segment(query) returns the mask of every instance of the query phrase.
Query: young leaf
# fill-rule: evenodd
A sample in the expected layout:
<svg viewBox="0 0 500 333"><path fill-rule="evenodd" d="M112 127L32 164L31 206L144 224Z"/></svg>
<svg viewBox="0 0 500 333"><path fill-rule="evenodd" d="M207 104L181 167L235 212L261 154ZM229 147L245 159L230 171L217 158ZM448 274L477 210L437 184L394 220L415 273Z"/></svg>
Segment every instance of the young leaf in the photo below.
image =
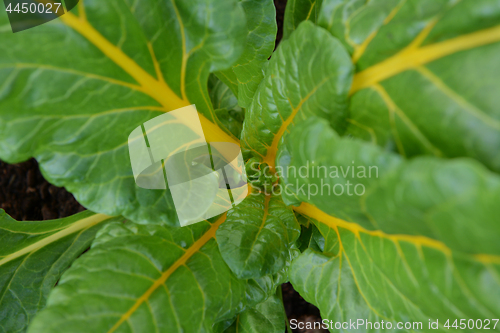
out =
<svg viewBox="0 0 500 333"><path fill-rule="evenodd" d="M226 333L259 333L263 332L270 333L281 333L285 332L286 326L286 315L284 310L283 301L277 295L273 295L263 302L258 304L253 308L247 310L239 314L232 325L223 332Z"/></svg>
<svg viewBox="0 0 500 333"><path fill-rule="evenodd" d="M209 98L206 83L210 72L227 68L240 57L243 47L240 42L245 32L245 19L243 10L236 0L147 1L143 2L86 0L79 3L76 14L70 12L51 22L36 28L37 33L13 33L7 30L0 31L0 75L3 79L0 92L0 159L12 163L22 161L34 156L47 180L72 192L80 203L89 209L109 215L122 215L139 222L175 223L175 214L172 201L167 191L142 189L135 186L129 159L127 139L131 131L146 121L164 113L187 105L196 104L207 141L238 142L235 138L216 126L214 111ZM0 15L0 27L8 24L7 15Z"/></svg>
<svg viewBox="0 0 500 333"><path fill-rule="evenodd" d="M97 231L105 223L112 221L111 217L86 211L63 219L44 221L16 221L0 209L0 237L2 246L0 250L0 324L3 332L24 332L29 323L37 312L44 307L49 293L64 271L78 255L88 248Z"/></svg>
<svg viewBox="0 0 500 333"><path fill-rule="evenodd" d="M283 273L255 280L240 280L233 275L221 257L214 237L217 229L225 219L223 215L212 224L203 222L182 228L172 228L155 225L140 225L129 222L109 224L101 231L89 251L75 261L72 266L62 277L58 285L50 295L47 306L34 320L28 331L38 333L59 331L70 332L120 332L133 330L147 332L187 332L210 331L214 322L230 319L240 312L261 302L276 292L276 286L283 282Z"/></svg>
<svg viewBox="0 0 500 333"><path fill-rule="evenodd" d="M352 86L348 134L365 139L409 157L424 154L446 157L468 156L478 160L496 172L500 172L500 159L496 152L500 150L500 96L497 92L500 86L497 55L500 51L500 3L488 0L468 1L435 0L411 1L378 0L369 2L359 1L357 6L346 2L339 6L337 1L324 1L318 25L327 29L347 46L357 67Z"/></svg>
<svg viewBox="0 0 500 333"><path fill-rule="evenodd" d="M291 208L286 206L279 195L270 195L261 194L257 195L251 195L227 214L227 221L217 230L217 238L222 257L234 273L240 278L258 278L265 275L277 273L285 268L287 264L295 255L294 244L300 234L300 227Z"/></svg>
<svg viewBox="0 0 500 333"><path fill-rule="evenodd" d="M350 59L340 43L323 29L315 26L310 22L303 22L287 41L281 43L271 60L266 72L266 76L257 91L251 106L247 111L242 134L242 147L248 150L256 157L260 157L273 168L275 156L280 139L287 130L309 116L318 115L329 119L336 128L342 123L346 115L347 97L351 82L352 66Z"/></svg>

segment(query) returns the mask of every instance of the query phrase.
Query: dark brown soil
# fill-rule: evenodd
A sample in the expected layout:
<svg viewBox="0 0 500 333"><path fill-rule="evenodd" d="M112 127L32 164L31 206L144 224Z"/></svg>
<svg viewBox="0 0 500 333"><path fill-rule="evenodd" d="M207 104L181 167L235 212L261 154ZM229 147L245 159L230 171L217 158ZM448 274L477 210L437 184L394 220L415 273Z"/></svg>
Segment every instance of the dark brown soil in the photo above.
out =
<svg viewBox="0 0 500 333"><path fill-rule="evenodd" d="M283 34L283 26L285 9L287 1L285 0L274 0L274 4L276 8L276 19L278 27L278 30L276 40L276 46L278 45L282 38Z"/></svg>
<svg viewBox="0 0 500 333"><path fill-rule="evenodd" d="M72 194L68 193L65 189L54 186L50 184L44 179L39 170L37 162L33 159L23 163L10 165L0 161L0 207L16 220L42 220L55 219L68 216L84 210L84 209L74 198Z"/></svg>
<svg viewBox="0 0 500 333"><path fill-rule="evenodd" d="M307 302L301 297L299 293L295 291L290 283L282 284L282 292L285 309L287 316L289 320L296 319L298 323L303 323L304 325L308 322L314 323L315 322L321 322L320 312L315 306ZM296 329L291 331L295 333L319 333L328 332L328 330L318 330Z"/></svg>
<svg viewBox="0 0 500 333"><path fill-rule="evenodd" d="M32 159L23 163L17 164L6 164L0 160L0 207L16 220L44 220L60 218L72 215L85 209L74 198L72 194L62 188L51 185L44 179L40 172L36 161ZM282 290L286 313L289 319L295 319L299 322L317 322L321 321L319 310L314 306L306 302L293 288L289 282L282 286ZM277 11L278 32L277 37L277 45L281 39L286 0L274 0ZM297 330L293 333L305 333L328 332L325 330L320 331L314 330Z"/></svg>

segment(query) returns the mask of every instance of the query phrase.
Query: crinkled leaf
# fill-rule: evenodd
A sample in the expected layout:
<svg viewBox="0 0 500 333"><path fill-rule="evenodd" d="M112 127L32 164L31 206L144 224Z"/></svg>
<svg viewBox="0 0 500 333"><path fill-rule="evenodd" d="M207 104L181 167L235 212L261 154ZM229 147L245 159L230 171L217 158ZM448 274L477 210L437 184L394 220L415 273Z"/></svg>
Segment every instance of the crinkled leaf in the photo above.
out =
<svg viewBox="0 0 500 333"><path fill-rule="evenodd" d="M287 39L291 34L299 25L303 21L308 20L316 23L320 12L321 4L323 0L288 0L286 6L283 27L283 39ZM343 0L336 0L339 2Z"/></svg>
<svg viewBox="0 0 500 333"><path fill-rule="evenodd" d="M408 1L400 0L351 1L340 3L334 0L323 2L319 23L342 41L352 54L357 70L352 86L348 134L365 139L409 157L424 154L446 157L468 156L477 159L494 171L500 171L500 113L498 106L500 102L499 87L500 68L497 55L500 51L500 5L498 1L485 0L471 1L437 0Z"/></svg>
<svg viewBox="0 0 500 333"><path fill-rule="evenodd" d="M331 121L334 126L341 124L346 114L348 91L351 83L352 65L350 59L340 43L325 30L314 25L310 22L303 22L288 40L281 43L272 58L266 72L266 76L257 91L251 106L247 111L242 136L242 148L246 148L256 157L260 157L267 163L274 167L274 160L279 141L288 128L298 124L304 119L312 115L319 115Z"/></svg>
<svg viewBox="0 0 500 333"><path fill-rule="evenodd" d="M263 332L270 333L281 333L285 332L286 326L286 321L285 323L286 315L284 309L283 302L280 297L276 295L273 295L265 301L239 314L232 325L223 332L226 333L259 333Z"/></svg>
<svg viewBox="0 0 500 333"><path fill-rule="evenodd" d="M240 57L243 47L240 42L245 32L245 19L243 10L236 0L147 1L143 2L115 0L106 1L88 0L80 2L77 8L58 19L26 32L13 34L5 29L0 32L0 158L9 162L19 162L34 156L39 162L43 174L50 182L67 188L87 208L110 215L123 215L139 222L160 222L175 223L175 214L170 196L167 191L141 189L134 184L126 139L132 131L146 121L168 111L196 103L207 141L238 142L215 125L214 112L207 90L207 80L210 72L227 68ZM6 12L0 14L0 26L7 26L8 22Z"/></svg>
<svg viewBox="0 0 500 333"><path fill-rule="evenodd" d="M245 47L242 55L233 65L230 69L223 71L217 73L218 77L228 85L238 98L239 105L245 108L249 107L252 101L257 88L264 76L264 70L268 59L271 55L274 49L277 30L275 5L272 0L242 0L241 4L245 12L247 19L247 34Z"/></svg>
<svg viewBox="0 0 500 333"><path fill-rule="evenodd" d="M56 220L42 221L16 221L0 209L0 237L1 241L0 260L0 332L24 332L29 323L37 312L44 307L49 293L60 277L74 259L88 248L97 231L103 224L113 220L109 217L87 211L69 217Z"/></svg>
<svg viewBox="0 0 500 333"><path fill-rule="evenodd" d="M295 256L294 244L300 233L300 227L291 208L286 206L279 195L266 195L261 193L257 195L253 194L227 213L227 221L217 230L217 238L222 257L234 273L240 278L256 278L281 271L287 266L287 262Z"/></svg>
<svg viewBox="0 0 500 333"><path fill-rule="evenodd" d="M63 276L50 296L46 307L35 319L29 328L29 332L120 332L199 332L210 331L214 322L230 319L240 312L261 302L274 293L286 274L279 273L275 276L266 276L257 280L239 280L230 270L221 257L214 238L216 230L224 220L224 215L213 223L203 222L181 228L174 228L155 225L139 225L131 222L110 224L101 231L89 251L75 261L72 266Z"/></svg>

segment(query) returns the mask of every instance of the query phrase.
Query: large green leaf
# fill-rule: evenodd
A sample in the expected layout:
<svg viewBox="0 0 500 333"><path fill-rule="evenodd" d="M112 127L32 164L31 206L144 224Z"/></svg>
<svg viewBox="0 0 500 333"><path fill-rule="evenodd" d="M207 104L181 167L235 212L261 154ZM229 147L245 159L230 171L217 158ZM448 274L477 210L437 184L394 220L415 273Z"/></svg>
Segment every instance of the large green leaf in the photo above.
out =
<svg viewBox="0 0 500 333"><path fill-rule="evenodd" d="M500 176L488 170L478 162L466 159L450 161L426 156L407 161L395 153L385 152L379 147L362 141L339 137L323 119L311 118L299 127L295 127L288 136L279 154L277 167L283 169L282 185L288 189L283 194L292 203L309 202L328 215L356 223L368 229L383 231L390 234L422 235L441 241L454 250L474 254L489 254L500 255L500 243L498 239L500 228L497 217L500 213Z"/></svg>
<svg viewBox="0 0 500 333"><path fill-rule="evenodd" d="M257 88L264 76L264 69L274 49L277 30L275 5L272 0L242 0L241 4L245 12L247 19L247 34L245 47L242 55L229 70L217 72L217 75L228 85L238 98L239 105L245 108L249 107L252 101Z"/></svg>
<svg viewBox="0 0 500 333"><path fill-rule="evenodd" d="M439 320L441 331L448 318L452 326L454 319L492 319L500 316L500 308L497 300L500 293L500 248L498 242L500 231L496 218L499 213L500 177L477 162L467 159L449 161L432 157L421 157L408 161L398 155L357 139L339 137L324 119L311 118L288 134L277 159L277 168L290 171L282 174L281 180L294 202L307 201L295 210L312 217L324 239L322 246L307 250L292 262L290 280L305 299L319 307L323 317L334 321L343 322L360 318L368 321L413 322L422 322L424 332L428 330L428 321ZM366 187L363 193L356 193L355 186L361 184ZM368 176L369 166L377 168L377 175ZM369 331L363 325L358 331ZM366 175L358 173L366 169Z"/></svg>
<svg viewBox="0 0 500 333"><path fill-rule="evenodd" d="M86 208L109 215L122 215L139 222L159 222L176 223L171 198L167 191L142 189L135 186L128 154L127 139L131 131L146 121L165 112L196 103L207 141L238 142L217 126L207 89L208 73L227 68L240 57L243 47L240 42L245 33L245 19L243 10L236 0L147 1L117 0L106 1L88 0L80 2L74 13L68 13L56 20L25 32L13 34L7 30L0 31L0 158L8 162L19 162L33 156L39 161L42 172L50 182L67 188ZM0 27L8 24L7 14L3 11L0 15Z"/></svg>
<svg viewBox="0 0 500 333"><path fill-rule="evenodd" d="M280 44L272 58L266 72L266 76L257 91L251 106L247 111L242 134L242 147L250 151L256 157L260 158L273 167L275 156L279 142L284 133L304 119L312 115L319 115L329 120L337 128L338 124L342 124L346 115L348 90L351 84L352 64L347 54L338 40L329 35L327 31L314 25L307 21L302 23L289 39Z"/></svg>
<svg viewBox="0 0 500 333"><path fill-rule="evenodd" d="M319 223L318 227L326 239L325 254L308 249L292 263L290 275L291 282L306 300L318 306L323 317L330 321L344 323L355 322L359 319L372 322L391 322L396 332L399 323L410 325L409 331L438 331L449 332L444 326L449 318L448 326L452 326L455 319L475 322L480 319L489 324L489 329L493 329L495 322L491 320L500 317L500 262L481 262L470 256L464 256L455 253L441 243L426 241L419 237L400 237L364 230L354 224L333 222L331 223ZM358 332L373 332L365 324L352 330ZM439 330L429 330L429 319L432 323L439 319ZM342 332L333 326L332 332ZM500 331L500 327L496 325L495 331ZM412 326L419 322L422 326ZM477 331L468 329L459 331Z"/></svg>
<svg viewBox="0 0 500 333"><path fill-rule="evenodd" d="M300 233L300 227L291 208L286 206L279 195L267 195L261 194L252 194L227 214L227 221L217 230L217 238L222 256L233 272L240 278L256 278L281 271L286 267L288 262L295 256L296 252L294 245Z"/></svg>
<svg viewBox="0 0 500 333"><path fill-rule="evenodd" d="M344 1L326 0L321 10L319 24L341 40L351 53L357 69L352 86L348 134L368 140L409 157L422 154L449 157L467 156L475 158L494 171L500 171L500 157L496 152L500 150L500 96L497 92L500 86L500 68L497 58L500 48L500 2L493 0L463 1L447 0L400 0Z"/></svg>
<svg viewBox="0 0 500 333"><path fill-rule="evenodd" d="M212 224L204 222L182 228L165 227L157 225L139 225L131 222L110 224L100 231L90 250L74 262L72 266L63 276L50 296L46 307L34 320L28 331L37 333L58 331L71 332L210 332L214 322L230 319L247 308L253 307L275 293L277 285L283 282L286 275L281 272L274 276L266 276L256 280L239 280L230 270L221 257L214 238L216 230L225 219L224 214Z"/></svg>
<svg viewBox="0 0 500 333"><path fill-rule="evenodd" d="M16 221L0 209L0 238L1 242L0 253L0 331L8 333L24 332L29 323L37 312L44 307L49 293L57 282L61 275L75 258L88 248L98 229L105 223L110 222L112 218L87 211L62 219L46 221Z"/></svg>

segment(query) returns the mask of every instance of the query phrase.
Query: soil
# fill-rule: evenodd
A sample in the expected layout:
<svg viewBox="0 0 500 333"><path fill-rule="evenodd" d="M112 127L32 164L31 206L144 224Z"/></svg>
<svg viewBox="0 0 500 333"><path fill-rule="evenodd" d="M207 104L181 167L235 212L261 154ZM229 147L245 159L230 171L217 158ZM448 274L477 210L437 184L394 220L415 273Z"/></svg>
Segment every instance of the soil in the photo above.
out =
<svg viewBox="0 0 500 333"><path fill-rule="evenodd" d="M0 208L5 210L10 216L17 220L42 220L55 219L72 215L85 209L74 199L73 195L62 188L54 186L47 182L40 173L36 160L32 159L23 163L17 164L6 164L0 160Z"/></svg>
<svg viewBox="0 0 500 333"><path fill-rule="evenodd" d="M274 4L276 8L276 18L278 29L276 40L276 46L278 45L282 38L283 34L283 26L285 9L287 1L285 0L274 0Z"/></svg>
<svg viewBox="0 0 500 333"><path fill-rule="evenodd" d="M36 160L31 159L23 163L15 164L8 164L0 161L0 208L5 210L10 216L17 220L42 220L55 219L69 216L86 209L78 203L72 195L63 188L52 185L45 180L41 174ZM319 311L314 305L308 303L295 291L290 283L286 283L282 287L283 299L288 320L294 319L305 324L307 322L321 322ZM277 11L277 21L278 25L277 46L282 37L284 12L287 0L274 0ZM295 333L306 333L329 332L326 330L298 330L291 330Z"/></svg>

